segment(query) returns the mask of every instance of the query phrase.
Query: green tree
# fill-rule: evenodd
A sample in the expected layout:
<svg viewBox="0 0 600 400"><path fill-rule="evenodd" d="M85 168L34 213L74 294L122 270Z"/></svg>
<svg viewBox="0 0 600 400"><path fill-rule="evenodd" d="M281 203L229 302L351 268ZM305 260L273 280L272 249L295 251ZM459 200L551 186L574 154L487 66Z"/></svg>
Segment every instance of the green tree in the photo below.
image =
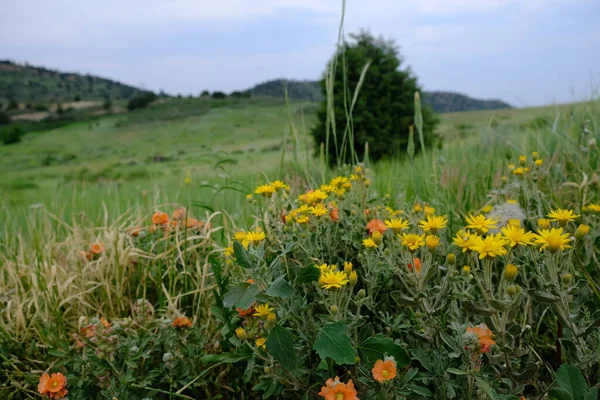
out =
<svg viewBox="0 0 600 400"><path fill-rule="evenodd" d="M329 63L327 70L320 82L322 92L325 98L322 102L318 114L318 123L311 132L317 147L327 143L327 151L330 163L352 163L349 138L353 137L354 151L360 160L364 157L366 145L368 142L369 158L373 160L405 154L409 135L409 127L413 122L415 112L414 101L414 93L422 90L409 67L403 67L403 59L396 44L363 31L358 34L350 35L350 40L345 40L338 52ZM327 126L327 110L326 77L329 73L332 63L337 61L333 82L333 95L334 125ZM428 107L422 107L424 141L426 145L431 144L438 119ZM360 81L362 72L369 62L369 66L365 75L350 119L347 118L347 112L350 108L355 91ZM414 147L418 150L420 146L416 143ZM326 137L329 129L329 141Z"/></svg>

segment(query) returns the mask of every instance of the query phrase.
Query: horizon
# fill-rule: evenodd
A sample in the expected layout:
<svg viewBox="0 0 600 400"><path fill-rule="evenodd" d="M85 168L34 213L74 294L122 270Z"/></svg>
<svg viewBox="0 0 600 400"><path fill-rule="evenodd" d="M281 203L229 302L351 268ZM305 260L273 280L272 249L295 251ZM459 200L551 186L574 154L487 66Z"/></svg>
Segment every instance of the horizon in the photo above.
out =
<svg viewBox="0 0 600 400"><path fill-rule="evenodd" d="M36 0L27 0L10 5L0 18L0 53L2 57L20 63L68 72L93 75L156 92L162 90L171 95L196 96L203 90L228 92L245 90L274 79L318 81L334 51L341 11L341 1L293 0L268 0L258 5L251 5L241 0L227 0L217 4L199 4L191 0L155 1L148 5L137 0L122 4L115 0L77 4L64 0L49 4ZM592 18L600 12L600 5L590 0L523 0L497 0L481 3L475 0L428 0L407 7L390 0L379 0L377 5L363 0L346 4L345 35L366 28L373 34L396 41L405 60L403 67L410 66L424 91L455 92L479 99L498 99L517 107L536 106L585 100L594 96L600 74L600 28Z"/></svg>

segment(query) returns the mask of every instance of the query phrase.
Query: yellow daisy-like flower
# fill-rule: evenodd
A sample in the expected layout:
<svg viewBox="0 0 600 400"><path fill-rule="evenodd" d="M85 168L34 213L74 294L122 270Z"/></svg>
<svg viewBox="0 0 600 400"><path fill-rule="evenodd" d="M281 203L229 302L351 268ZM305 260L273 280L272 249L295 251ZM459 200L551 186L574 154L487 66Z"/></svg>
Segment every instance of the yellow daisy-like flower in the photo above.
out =
<svg viewBox="0 0 600 400"><path fill-rule="evenodd" d="M524 228L517 227L510 225L508 225L500 229L504 237L504 238L508 240L510 246L514 247L518 245L526 246L528 245L532 245L535 234L531 232L525 232Z"/></svg>
<svg viewBox="0 0 600 400"><path fill-rule="evenodd" d="M269 184L264 184L266 185L261 185L256 188L254 192L256 194L262 195L266 197L270 197L274 194L276 190L273 186Z"/></svg>
<svg viewBox="0 0 600 400"><path fill-rule="evenodd" d="M569 221L574 221L579 215L574 214L573 210L559 209L552 211L547 215L551 220L552 221L558 221L558 223L562 226L566 225Z"/></svg>
<svg viewBox="0 0 600 400"><path fill-rule="evenodd" d="M600 204L588 204L588 205L583 207L583 211L588 212L596 213L600 213Z"/></svg>
<svg viewBox="0 0 600 400"><path fill-rule="evenodd" d="M507 221L507 225L510 226L517 227L517 228L521 227L521 221L517 219L510 219Z"/></svg>
<svg viewBox="0 0 600 400"><path fill-rule="evenodd" d="M305 215L301 215L303 216L297 216L296 218L296 222L300 224L304 224L309 222L309 217Z"/></svg>
<svg viewBox="0 0 600 400"><path fill-rule="evenodd" d="M366 238L368 239L363 239L362 243L364 247L371 248L375 248L378 246L372 238Z"/></svg>
<svg viewBox="0 0 600 400"><path fill-rule="evenodd" d="M310 191L308 192L300 196L299 195L299 200L307 204L312 205L323 200L327 199L328 195L326 192L320 189L316 189L318 190Z"/></svg>
<svg viewBox="0 0 600 400"><path fill-rule="evenodd" d="M331 272L322 272L319 281L319 285L323 288L327 290L332 289L341 289L345 285L349 283L349 279L347 274L342 271L333 271Z"/></svg>
<svg viewBox="0 0 600 400"><path fill-rule="evenodd" d="M493 207L492 205L487 205L485 206L481 209L482 214L483 213L490 213L488 212L492 211Z"/></svg>
<svg viewBox="0 0 600 400"><path fill-rule="evenodd" d="M239 242L243 242L246 238L247 233L244 231L239 231L234 234L234 240L238 241Z"/></svg>
<svg viewBox="0 0 600 400"><path fill-rule="evenodd" d="M329 211L322 203L318 203L318 204L312 207L310 213L318 217L325 215L329 213Z"/></svg>
<svg viewBox="0 0 600 400"><path fill-rule="evenodd" d="M324 184L322 185L321 185L320 189L325 192L328 193L334 192L336 189L336 188L329 184Z"/></svg>
<svg viewBox="0 0 600 400"><path fill-rule="evenodd" d="M259 228L256 228L255 230L247 232L245 236L245 241L249 242L255 245L259 244L262 240L263 241L266 237L265 233Z"/></svg>
<svg viewBox="0 0 600 400"><path fill-rule="evenodd" d="M461 229L453 239L454 244L461 248L463 253L468 251L472 251L474 246L478 243L479 236L473 233L468 232Z"/></svg>
<svg viewBox="0 0 600 400"><path fill-rule="evenodd" d="M476 216L469 215L466 219L467 224L466 228L474 229L480 234L486 233L490 229L497 228L497 220L490 218L486 218L484 215L480 214Z"/></svg>
<svg viewBox="0 0 600 400"><path fill-rule="evenodd" d="M399 238L401 238L402 244L407 247L410 251L414 251L425 245L425 235L413 234L404 234Z"/></svg>
<svg viewBox="0 0 600 400"><path fill-rule="evenodd" d="M538 167L542 166L543 165L543 161L542 159L539 159L535 160L535 166Z"/></svg>
<svg viewBox="0 0 600 400"><path fill-rule="evenodd" d="M519 167L512 171L512 173L517 176L522 176L526 173L530 171L530 169L526 167Z"/></svg>
<svg viewBox="0 0 600 400"><path fill-rule="evenodd" d="M233 246L229 246L223 250L223 253L225 257L233 257L234 253L234 251Z"/></svg>
<svg viewBox="0 0 600 400"><path fill-rule="evenodd" d="M417 213L422 211L423 209L420 203L415 203L413 207L413 212Z"/></svg>
<svg viewBox="0 0 600 400"><path fill-rule="evenodd" d="M337 267L334 263L330 265L326 263L325 263L318 266L316 266L320 269L321 273L330 273L336 271Z"/></svg>
<svg viewBox="0 0 600 400"><path fill-rule="evenodd" d="M302 205L296 209L296 211L298 214L310 212L311 208L311 207L305 204Z"/></svg>
<svg viewBox="0 0 600 400"><path fill-rule="evenodd" d="M330 185L338 190L343 190L345 191L350 190L352 186L350 181L347 177L340 176L333 178L330 183Z"/></svg>
<svg viewBox="0 0 600 400"><path fill-rule="evenodd" d="M255 342L256 347L264 350L265 348L266 350L266 338L264 338L260 337L256 339Z"/></svg>
<svg viewBox="0 0 600 400"><path fill-rule="evenodd" d="M425 239L425 244L428 249L432 252L436 250L440 243L440 239L438 236L434 235L427 235Z"/></svg>
<svg viewBox="0 0 600 400"><path fill-rule="evenodd" d="M270 313L274 311L275 309L270 307L268 303L264 303L255 307L255 311L254 316L259 317L267 317Z"/></svg>
<svg viewBox="0 0 600 400"><path fill-rule="evenodd" d="M430 232L434 234L440 229L445 228L448 221L446 217L442 216L436 216L428 215L426 219L419 222L419 226L426 232Z"/></svg>
<svg viewBox="0 0 600 400"><path fill-rule="evenodd" d="M538 229L549 229L550 227L550 222L549 220L544 218L541 218L537 220L538 225Z"/></svg>
<svg viewBox="0 0 600 400"><path fill-rule="evenodd" d="M499 234L495 235L490 235L484 238L478 238L477 243L473 246L473 250L479 253L479 259L490 258L494 258L498 256L504 255L507 253L507 249L504 247L507 243L505 239Z"/></svg>
<svg viewBox="0 0 600 400"><path fill-rule="evenodd" d="M390 229L396 234L400 233L400 231L408 228L409 226L409 222L400 218L395 218L393 219L384 221L385 225L388 229Z"/></svg>
<svg viewBox="0 0 600 400"><path fill-rule="evenodd" d="M541 245L540 252L547 248L550 252L554 253L558 251L562 251L572 247L568 244L570 243L569 233L563 233L563 228L554 228L550 229L545 229L539 230L537 235L535 236L535 240L538 245Z"/></svg>
<svg viewBox="0 0 600 400"><path fill-rule="evenodd" d="M285 184L284 182L280 180L277 180L273 182L272 181L271 186L276 190L289 190L289 185Z"/></svg>
<svg viewBox="0 0 600 400"><path fill-rule="evenodd" d="M433 216L433 215L435 212L435 208L431 207L432 206L425 205L424 210L424 214L428 216Z"/></svg>

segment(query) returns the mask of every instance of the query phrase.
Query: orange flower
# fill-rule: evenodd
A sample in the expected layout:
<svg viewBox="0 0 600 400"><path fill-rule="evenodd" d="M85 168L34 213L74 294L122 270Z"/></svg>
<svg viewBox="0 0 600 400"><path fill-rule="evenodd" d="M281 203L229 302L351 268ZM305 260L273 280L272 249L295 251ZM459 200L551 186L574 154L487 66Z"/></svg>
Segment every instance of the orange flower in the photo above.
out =
<svg viewBox="0 0 600 400"><path fill-rule="evenodd" d="M367 223L366 227L364 228L368 229L370 234L372 234L375 232L384 233L387 229L387 228L383 221L382 221L378 219L374 219Z"/></svg>
<svg viewBox="0 0 600 400"><path fill-rule="evenodd" d="M334 208L330 211L329 215L332 221L337 222L339 221L339 211L337 207L335 208Z"/></svg>
<svg viewBox="0 0 600 400"><path fill-rule="evenodd" d="M102 244L98 242L94 243L93 243L90 248L90 252L95 255L100 255L104 250L104 248Z"/></svg>
<svg viewBox="0 0 600 400"><path fill-rule="evenodd" d="M414 258L414 269L412 263L408 263L407 266L409 269L414 271L417 275L420 275L421 269L421 262L420 258Z"/></svg>
<svg viewBox="0 0 600 400"><path fill-rule="evenodd" d="M467 327L466 331L472 333L476 335L479 341L480 346L480 350L483 354L489 351L491 346L497 343L491 338L492 332L485 324L480 324L479 326L471 327Z"/></svg>
<svg viewBox="0 0 600 400"><path fill-rule="evenodd" d="M318 395L323 397L327 400L359 400L357 396L357 392L354 387L352 380L349 380L347 384L340 382L339 377L336 376L335 380L330 378L326 381L326 385L322 387Z"/></svg>
<svg viewBox="0 0 600 400"><path fill-rule="evenodd" d="M111 325L104 317L100 317L100 321L105 328L109 328Z"/></svg>
<svg viewBox="0 0 600 400"><path fill-rule="evenodd" d="M174 327L183 328L190 328L192 327L192 323L190 319L184 316L180 317L176 317L172 324Z"/></svg>
<svg viewBox="0 0 600 400"><path fill-rule="evenodd" d="M160 211L156 211L152 217L152 223L155 225L167 225L169 221L169 216L165 213Z"/></svg>
<svg viewBox="0 0 600 400"><path fill-rule="evenodd" d="M377 360L372 370L373 378L379 382L390 380L395 378L397 373L396 364L396 360L392 357L386 357L385 360Z"/></svg>
<svg viewBox="0 0 600 400"><path fill-rule="evenodd" d="M142 230L143 229L138 226L138 227L135 227L130 230L130 235L134 237L138 237Z"/></svg>
<svg viewBox="0 0 600 400"><path fill-rule="evenodd" d="M238 316L242 318L246 317L246 316L250 315L250 316L254 314L255 310L253 307L251 307L245 310L241 308L237 308L236 311L238 312Z"/></svg>
<svg viewBox="0 0 600 400"><path fill-rule="evenodd" d="M81 250L80 253L81 257L87 259L85 260L91 261L93 257L93 254L90 252Z"/></svg>
<svg viewBox="0 0 600 400"><path fill-rule="evenodd" d="M187 213L185 208L181 207L174 210L172 217L173 220L183 220L185 217Z"/></svg>
<svg viewBox="0 0 600 400"><path fill-rule="evenodd" d="M60 399L65 397L69 392L65 389L67 382L66 377L62 373L54 373L51 375L44 373L41 377L38 385L38 389L39 393L48 397L52 399Z"/></svg>
<svg viewBox="0 0 600 400"><path fill-rule="evenodd" d="M246 282L252 284L256 283L255 282L252 278L248 278Z"/></svg>
<svg viewBox="0 0 600 400"><path fill-rule="evenodd" d="M87 338L93 337L95 334L95 326L91 324L89 325L81 328L80 331L83 336Z"/></svg>
<svg viewBox="0 0 600 400"><path fill-rule="evenodd" d="M188 229L200 228L201 227L200 223L197 219L193 218L187 218L186 224Z"/></svg>

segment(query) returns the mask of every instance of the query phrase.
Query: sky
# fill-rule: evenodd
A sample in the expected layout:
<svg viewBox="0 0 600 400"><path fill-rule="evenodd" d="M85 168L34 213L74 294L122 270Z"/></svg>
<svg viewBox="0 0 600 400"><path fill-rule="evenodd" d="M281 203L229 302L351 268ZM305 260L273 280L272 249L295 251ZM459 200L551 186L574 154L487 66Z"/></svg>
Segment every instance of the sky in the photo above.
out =
<svg viewBox="0 0 600 400"><path fill-rule="evenodd" d="M203 90L233 91L247 89L261 82L277 78L314 80L320 77L335 49L342 10L342 0L0 0L0 58L72 72L90 73L154 91L163 90L170 94L198 94ZM347 0L343 32L349 34L364 29L398 43L406 63L417 76L424 90L443 90L460 92L477 98L498 98L518 107L568 102L589 99L600 84L600 0Z"/></svg>

